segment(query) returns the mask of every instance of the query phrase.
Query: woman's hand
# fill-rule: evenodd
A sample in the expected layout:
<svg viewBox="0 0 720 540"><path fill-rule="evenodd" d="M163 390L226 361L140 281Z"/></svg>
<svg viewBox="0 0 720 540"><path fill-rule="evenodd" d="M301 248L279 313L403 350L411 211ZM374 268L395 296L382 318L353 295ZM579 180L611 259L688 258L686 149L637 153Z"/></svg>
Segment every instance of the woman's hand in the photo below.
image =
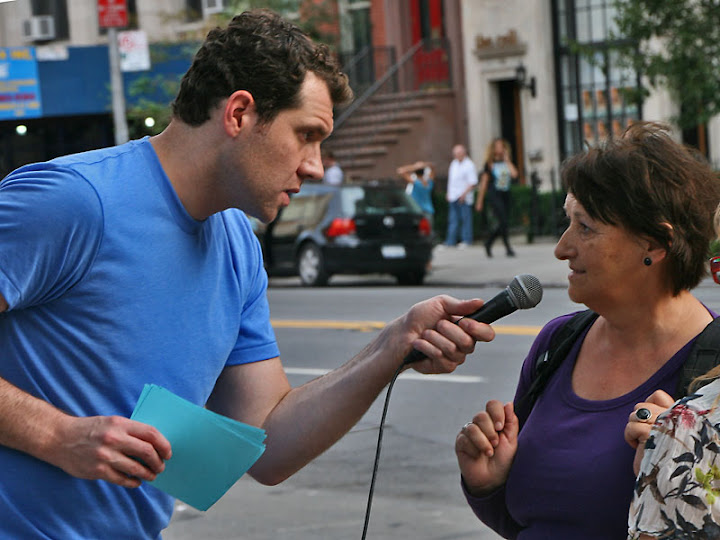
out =
<svg viewBox="0 0 720 540"><path fill-rule="evenodd" d="M668 394L661 390L657 390L644 401L636 404L634 410L629 416L627 424L624 433L625 440L631 447L636 449L636 452L633 464L633 468L636 475L639 473L641 461L644 454L644 449L645 443L650 436L651 429L658 415L665 411L672 406L675 400Z"/></svg>
<svg viewBox="0 0 720 540"><path fill-rule="evenodd" d="M512 403L503 404L495 399L486 403L486 410L478 413L461 430L456 439L455 449L461 473L468 491L475 496L487 495L501 486L506 482L517 448L517 437L519 429L519 422Z"/></svg>

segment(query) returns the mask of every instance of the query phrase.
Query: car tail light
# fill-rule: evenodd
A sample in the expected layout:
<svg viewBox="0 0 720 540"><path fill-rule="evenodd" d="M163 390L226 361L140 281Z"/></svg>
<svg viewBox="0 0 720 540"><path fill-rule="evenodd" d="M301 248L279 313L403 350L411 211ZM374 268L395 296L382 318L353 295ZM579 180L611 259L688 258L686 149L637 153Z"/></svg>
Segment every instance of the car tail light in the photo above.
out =
<svg viewBox="0 0 720 540"><path fill-rule="evenodd" d="M432 229L430 221L427 217L423 217L419 222L418 229L419 233L423 236L430 236L432 233Z"/></svg>
<svg viewBox="0 0 720 540"><path fill-rule="evenodd" d="M334 218L326 231L326 236L331 238L345 235L356 234L356 225L354 220L350 218Z"/></svg>

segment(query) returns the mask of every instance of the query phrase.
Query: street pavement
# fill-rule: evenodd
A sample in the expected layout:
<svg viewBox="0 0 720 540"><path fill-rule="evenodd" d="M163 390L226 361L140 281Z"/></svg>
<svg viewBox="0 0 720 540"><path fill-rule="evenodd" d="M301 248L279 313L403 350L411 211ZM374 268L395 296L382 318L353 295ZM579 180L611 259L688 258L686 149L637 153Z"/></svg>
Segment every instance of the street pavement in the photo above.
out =
<svg viewBox="0 0 720 540"><path fill-rule="evenodd" d="M511 244L515 253L514 257L507 257L503 244L499 242L494 246L492 259L488 257L482 242L477 242L465 248L451 247L440 244L435 247L433 252L432 269L425 281L426 285L449 287L465 286L472 287L504 287L518 274L531 274L537 277L544 288L553 287L567 287L568 262L555 259L554 250L556 239L548 237L536 238L533 243L528 243L525 237L511 238Z"/></svg>
<svg viewBox="0 0 720 540"><path fill-rule="evenodd" d="M334 540L360 536L363 515L368 495L364 485L360 488L339 490L301 481L300 475L320 475L323 468L333 472L332 466L346 458L347 447L357 451L353 444L360 444L348 436L318 462L308 466L304 472L275 487L261 486L245 476L207 513L200 512L178 502L171 526L162 535L167 540L194 540L199 537L208 540ZM530 245L523 236L511 239L516 257L507 257L502 246L496 244L494 257L488 259L481 241L464 249L439 245L434 248L431 270L423 287L480 289L485 288L505 288L516 274L534 274L545 288L567 286L568 262L556 260L553 254L554 238L540 238ZM459 490L446 500L439 500L428 485L428 493L416 493L411 496L387 495L387 490L380 490L375 497L369 538L387 540L404 540L412 538L499 540L499 536L479 522L464 502ZM393 276L338 276L331 278L330 286L360 286L372 283L396 285ZM270 279L270 286L300 286L299 277ZM397 450L390 439L386 442L385 479L389 473L389 459ZM376 426L367 420L352 432L360 433ZM455 463L452 459L449 481L456 483ZM328 487L338 480L327 477ZM353 471L346 471L349 478Z"/></svg>

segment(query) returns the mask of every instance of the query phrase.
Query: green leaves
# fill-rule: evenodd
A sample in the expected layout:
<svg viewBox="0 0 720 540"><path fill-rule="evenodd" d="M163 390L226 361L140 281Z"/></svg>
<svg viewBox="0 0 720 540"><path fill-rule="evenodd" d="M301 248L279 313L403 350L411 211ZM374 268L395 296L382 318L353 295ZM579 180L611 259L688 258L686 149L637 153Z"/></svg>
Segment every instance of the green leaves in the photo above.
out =
<svg viewBox="0 0 720 540"><path fill-rule="evenodd" d="M623 62L632 67L647 78L642 82L656 89L666 88L681 107L675 120L683 129L707 122L713 116L720 113L720 4L715 0L617 0L615 5L618 13L616 20L619 34L633 45L618 47L618 52Z"/></svg>

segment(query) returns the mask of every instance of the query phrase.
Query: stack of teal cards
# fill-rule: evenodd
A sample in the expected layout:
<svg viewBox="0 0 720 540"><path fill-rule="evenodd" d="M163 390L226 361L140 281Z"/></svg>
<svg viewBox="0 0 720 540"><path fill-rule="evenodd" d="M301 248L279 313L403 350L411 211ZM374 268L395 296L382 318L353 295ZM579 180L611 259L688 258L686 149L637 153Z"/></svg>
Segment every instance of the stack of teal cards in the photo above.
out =
<svg viewBox="0 0 720 540"><path fill-rule="evenodd" d="M235 421L198 406L159 386L146 384L137 403L131 419L151 425L160 431L170 443L172 448L172 458L165 462L166 468L150 484L199 510L207 510L252 466L265 450L265 433L262 429Z"/></svg>

